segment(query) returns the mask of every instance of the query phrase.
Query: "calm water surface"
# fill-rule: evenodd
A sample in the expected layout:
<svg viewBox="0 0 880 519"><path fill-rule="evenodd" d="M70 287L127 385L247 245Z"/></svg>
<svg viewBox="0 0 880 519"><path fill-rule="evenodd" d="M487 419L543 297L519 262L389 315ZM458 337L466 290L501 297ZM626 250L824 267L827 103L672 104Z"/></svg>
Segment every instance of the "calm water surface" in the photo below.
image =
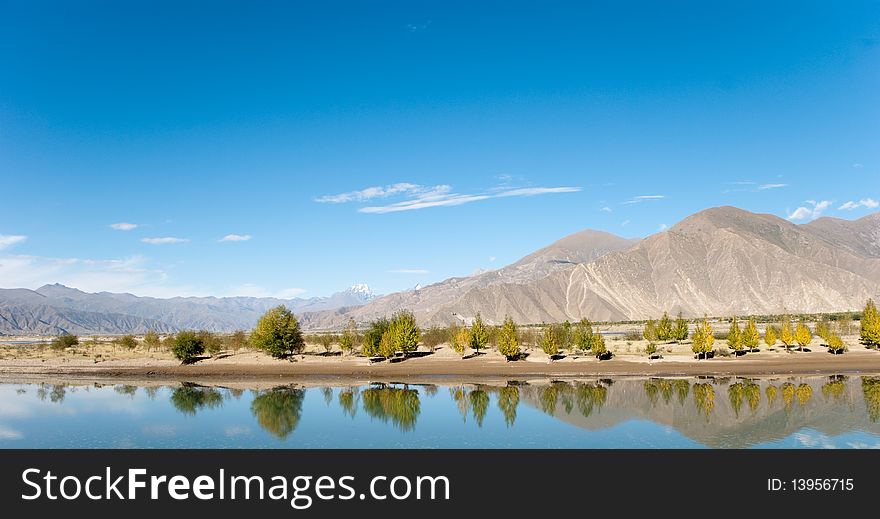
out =
<svg viewBox="0 0 880 519"><path fill-rule="evenodd" d="M388 448L403 447L448 448L851 448L880 447L880 376L756 378L611 379L534 383L430 385L379 384L356 386L306 387L296 384L256 389L205 387L189 383L151 386L84 384L0 384L0 448Z"/></svg>

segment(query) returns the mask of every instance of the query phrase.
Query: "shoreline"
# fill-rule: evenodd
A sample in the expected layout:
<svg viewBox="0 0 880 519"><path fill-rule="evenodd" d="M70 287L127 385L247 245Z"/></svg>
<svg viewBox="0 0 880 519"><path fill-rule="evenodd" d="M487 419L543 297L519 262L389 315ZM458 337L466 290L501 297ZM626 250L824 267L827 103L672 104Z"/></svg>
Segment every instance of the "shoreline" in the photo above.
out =
<svg viewBox="0 0 880 519"><path fill-rule="evenodd" d="M0 360L0 379L24 377L97 377L122 380L137 379L180 381L208 379L233 382L250 380L287 379L382 380L427 379L540 378L554 377L563 378L695 376L756 376L791 375L880 374L880 352L865 351L834 355L817 352L783 355L771 353L755 353L739 358L721 358L698 360L677 358L650 361L646 359L628 360L619 358L603 361L587 358L568 358L552 362L537 360L508 362L491 354L462 360L458 358L413 358L400 362L382 362L371 364L364 357L302 359L296 361L247 358L233 361L207 359L186 366L173 361L157 359L131 359L107 361L100 363L70 362L65 359L35 361L19 360Z"/></svg>

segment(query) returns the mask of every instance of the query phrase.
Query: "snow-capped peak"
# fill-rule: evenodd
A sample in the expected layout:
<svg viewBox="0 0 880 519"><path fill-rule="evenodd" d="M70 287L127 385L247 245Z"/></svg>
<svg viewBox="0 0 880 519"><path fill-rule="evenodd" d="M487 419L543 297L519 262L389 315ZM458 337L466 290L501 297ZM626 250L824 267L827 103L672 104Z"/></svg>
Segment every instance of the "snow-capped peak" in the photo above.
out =
<svg viewBox="0 0 880 519"><path fill-rule="evenodd" d="M371 299L375 296L367 284L354 284L345 291L348 293L353 294L358 296L364 299Z"/></svg>

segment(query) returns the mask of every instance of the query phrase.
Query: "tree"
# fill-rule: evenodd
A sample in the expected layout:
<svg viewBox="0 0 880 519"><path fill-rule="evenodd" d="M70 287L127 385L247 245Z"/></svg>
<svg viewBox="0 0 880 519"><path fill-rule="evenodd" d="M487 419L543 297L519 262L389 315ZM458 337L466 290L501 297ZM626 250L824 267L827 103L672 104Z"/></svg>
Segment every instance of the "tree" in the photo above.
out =
<svg viewBox="0 0 880 519"><path fill-rule="evenodd" d="M608 352L606 347L604 338L601 333L593 333L592 340L591 351L600 360L606 357Z"/></svg>
<svg viewBox="0 0 880 519"><path fill-rule="evenodd" d="M673 339L673 327L672 322L669 317L667 312L664 311L662 318L658 322L656 330L657 334L657 340L665 342Z"/></svg>
<svg viewBox="0 0 880 519"><path fill-rule="evenodd" d="M471 326L470 335L470 346L475 352L479 353L479 350L485 347L489 339L489 333L483 321L479 312L478 311Z"/></svg>
<svg viewBox="0 0 880 519"><path fill-rule="evenodd" d="M151 330L146 332L144 336L144 342L148 350L156 349L159 347L160 343L159 335L155 331Z"/></svg>
<svg viewBox="0 0 880 519"><path fill-rule="evenodd" d="M391 323L384 317L375 320L371 322L367 330L364 334L362 340L362 354L367 357L374 357L379 355L379 349L382 338L389 327Z"/></svg>
<svg viewBox="0 0 880 519"><path fill-rule="evenodd" d="M332 350L333 345L336 340L336 336L332 334L328 333L318 335L318 340L324 350L325 354L329 354Z"/></svg>
<svg viewBox="0 0 880 519"><path fill-rule="evenodd" d="M695 354L697 354L700 359L705 358L709 352L711 352L715 340L712 328L707 318L704 317L701 323L697 325L692 335L692 340L693 344L692 349Z"/></svg>
<svg viewBox="0 0 880 519"><path fill-rule="evenodd" d="M54 350L60 351L65 349L80 344L77 336L67 333L63 333L52 340L50 347Z"/></svg>
<svg viewBox="0 0 880 519"><path fill-rule="evenodd" d="M657 331L656 324L654 320L648 320L644 326L643 335L644 339L650 342L654 342L658 340L658 336Z"/></svg>
<svg viewBox="0 0 880 519"><path fill-rule="evenodd" d="M513 360L519 357L520 351L517 329L516 325L510 316L506 316L503 324L497 338L499 353L505 356L508 361Z"/></svg>
<svg viewBox="0 0 880 519"><path fill-rule="evenodd" d="M827 339L828 346L829 352L837 354L842 353L846 351L846 347L840 336L836 334L831 334Z"/></svg>
<svg viewBox="0 0 880 519"><path fill-rule="evenodd" d="M815 326L815 334L822 339L827 342L828 338L831 334L831 326L830 322L827 317L828 316L823 315L817 322Z"/></svg>
<svg viewBox="0 0 880 519"><path fill-rule="evenodd" d="M749 318L741 336L743 346L749 351L755 350L758 348L760 340L760 335L755 322L754 318Z"/></svg>
<svg viewBox="0 0 880 519"><path fill-rule="evenodd" d="M354 319L350 318L347 326L340 338L340 349L345 353L350 354L353 350L356 338L356 333L357 333Z"/></svg>
<svg viewBox="0 0 880 519"><path fill-rule="evenodd" d="M875 348L880 347L880 315L873 299L868 299L860 319L860 342L869 348Z"/></svg>
<svg viewBox="0 0 880 519"><path fill-rule="evenodd" d="M778 339L777 336L776 326L768 325L765 330L765 335L764 340L768 347L773 347L776 343Z"/></svg>
<svg viewBox="0 0 880 519"><path fill-rule="evenodd" d="M237 330L228 336L226 340L228 348L233 350L235 353L239 350L248 346L248 336L243 330Z"/></svg>
<svg viewBox="0 0 880 519"><path fill-rule="evenodd" d="M733 316L728 333L727 339L727 343L731 350L739 354L743 349L742 333L739 327L737 317Z"/></svg>
<svg viewBox="0 0 880 519"><path fill-rule="evenodd" d="M217 335L207 330L200 330L198 335L204 347L204 351L213 357L220 353L223 347L223 343Z"/></svg>
<svg viewBox="0 0 880 519"><path fill-rule="evenodd" d="M791 322L790 317L786 315L783 318L780 325L779 339L785 346L788 350L795 341L794 335L792 331L792 326Z"/></svg>
<svg viewBox="0 0 880 519"><path fill-rule="evenodd" d="M395 313L392 317L388 331L391 337L392 345L395 351L400 351L406 354L412 353L416 350L421 339L420 329L418 327L413 313L406 310L402 310Z"/></svg>
<svg viewBox="0 0 880 519"><path fill-rule="evenodd" d="M557 334L553 326L549 326L544 333L541 342L541 348L553 361L553 357L558 354L559 348L558 349L559 344Z"/></svg>
<svg viewBox="0 0 880 519"><path fill-rule="evenodd" d="M432 353L440 345L449 341L449 336L446 328L443 328L434 326L429 328L422 333L422 342Z"/></svg>
<svg viewBox="0 0 880 519"><path fill-rule="evenodd" d="M673 337L676 341L680 342L686 340L689 335L689 331L687 321L682 317L682 313L680 311L675 322L675 326L673 330Z"/></svg>
<svg viewBox="0 0 880 519"><path fill-rule="evenodd" d="M394 333L390 329L384 333L380 340L378 352L379 356L383 357L387 359L393 357L396 351L397 351L395 347Z"/></svg>
<svg viewBox="0 0 880 519"><path fill-rule="evenodd" d="M559 343L559 348L563 350L570 351L572 348L572 324L567 320L557 327L556 333Z"/></svg>
<svg viewBox="0 0 880 519"><path fill-rule="evenodd" d="M451 345L454 351L463 357L467 347L471 344L471 331L465 326L455 329L451 334Z"/></svg>
<svg viewBox="0 0 880 519"><path fill-rule="evenodd" d="M795 333L795 338L799 346L799 350L803 350L804 347L809 345L812 339L812 335L808 326L802 322L798 322Z"/></svg>
<svg viewBox="0 0 880 519"><path fill-rule="evenodd" d="M649 357L655 354L657 350L655 343L651 342L645 347L645 352Z"/></svg>
<svg viewBox="0 0 880 519"><path fill-rule="evenodd" d="M196 332L188 331L184 331L177 334L171 349L172 354L184 364L190 364L200 355L204 352L204 345L200 337Z"/></svg>
<svg viewBox="0 0 880 519"><path fill-rule="evenodd" d="M124 335L117 340L118 344L123 347L129 349L134 349L137 345L137 340L131 335Z"/></svg>
<svg viewBox="0 0 880 519"><path fill-rule="evenodd" d="M250 342L257 348L276 358L282 358L288 355L299 353L304 349L305 345L298 321L292 312L285 305L279 305L266 312L259 320L250 337Z"/></svg>
<svg viewBox="0 0 880 519"><path fill-rule="evenodd" d="M590 351L592 347L593 337L594 333L590 321L584 318L575 325L573 332L573 342L575 348L582 352Z"/></svg>

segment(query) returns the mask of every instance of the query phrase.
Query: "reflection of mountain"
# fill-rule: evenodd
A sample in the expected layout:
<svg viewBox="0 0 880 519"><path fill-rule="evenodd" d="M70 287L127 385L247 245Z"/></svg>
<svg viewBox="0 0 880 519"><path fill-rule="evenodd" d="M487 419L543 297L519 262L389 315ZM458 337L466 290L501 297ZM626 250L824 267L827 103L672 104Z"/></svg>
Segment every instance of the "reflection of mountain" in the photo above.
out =
<svg viewBox="0 0 880 519"><path fill-rule="evenodd" d="M741 448L782 439L807 428L832 436L859 429L880 435L878 416L870 411L880 409L880 379L863 378L831 379L825 377L784 380L707 380L694 384L682 379L618 380L608 389L603 405L595 406L586 414L576 405L578 385L558 382L548 386L527 386L519 388L522 402L567 423L590 430L604 429L631 420L647 420L672 427L682 434L704 445L715 448ZM771 385L778 396L771 400L767 390Z"/></svg>

